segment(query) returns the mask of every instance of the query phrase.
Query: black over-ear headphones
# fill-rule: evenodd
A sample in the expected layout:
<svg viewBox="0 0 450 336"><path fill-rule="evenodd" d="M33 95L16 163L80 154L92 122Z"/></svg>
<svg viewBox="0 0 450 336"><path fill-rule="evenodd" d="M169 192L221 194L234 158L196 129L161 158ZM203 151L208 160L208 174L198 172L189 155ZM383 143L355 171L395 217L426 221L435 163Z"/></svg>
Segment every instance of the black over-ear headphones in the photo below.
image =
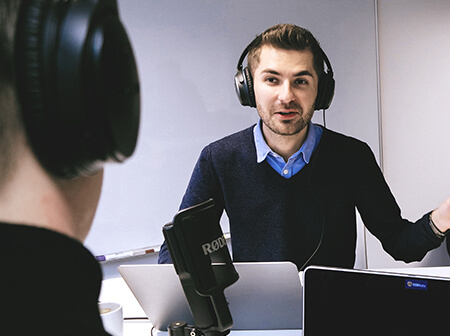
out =
<svg viewBox="0 0 450 336"><path fill-rule="evenodd" d="M56 177L67 178L94 173L107 161L122 162L133 153L136 146L140 117L140 93L138 73L131 45L119 17L116 0L23 0L18 18L15 41L15 65L17 88L24 122L29 142L41 164Z"/></svg>
<svg viewBox="0 0 450 336"><path fill-rule="evenodd" d="M248 67L243 68L243 62L252 44L251 42L245 49L241 55L238 62L236 75L235 76L235 87L236 93L241 104L244 106L256 107L256 103L253 85L253 79ZM323 50L319 47L322 56L327 69L327 71L319 75L318 93L316 99L315 106L315 110L323 110L328 109L334 96L335 82L333 75L333 71L329 60Z"/></svg>

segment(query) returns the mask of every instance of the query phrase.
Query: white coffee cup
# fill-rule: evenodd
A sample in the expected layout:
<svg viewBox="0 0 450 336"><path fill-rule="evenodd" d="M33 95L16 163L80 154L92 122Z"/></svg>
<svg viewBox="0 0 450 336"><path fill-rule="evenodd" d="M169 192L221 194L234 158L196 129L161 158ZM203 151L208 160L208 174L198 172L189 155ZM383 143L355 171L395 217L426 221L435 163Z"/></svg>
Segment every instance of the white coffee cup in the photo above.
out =
<svg viewBox="0 0 450 336"><path fill-rule="evenodd" d="M117 303L111 302L102 302L98 304L101 318L103 323L104 329L113 336L123 336L123 310L121 305Z"/></svg>

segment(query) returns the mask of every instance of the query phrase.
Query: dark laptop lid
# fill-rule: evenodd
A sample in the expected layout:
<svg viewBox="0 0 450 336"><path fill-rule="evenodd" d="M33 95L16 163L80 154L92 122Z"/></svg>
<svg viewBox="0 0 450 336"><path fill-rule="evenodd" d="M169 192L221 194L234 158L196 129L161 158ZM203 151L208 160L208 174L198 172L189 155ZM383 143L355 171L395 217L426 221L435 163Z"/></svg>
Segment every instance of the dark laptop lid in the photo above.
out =
<svg viewBox="0 0 450 336"><path fill-rule="evenodd" d="M450 298L450 279L428 276L408 275L404 274L372 271L319 267L310 267L305 270L304 277L304 283L303 330L304 336L327 335L339 334L348 335L450 335L450 324L448 320L450 313L447 305Z"/></svg>

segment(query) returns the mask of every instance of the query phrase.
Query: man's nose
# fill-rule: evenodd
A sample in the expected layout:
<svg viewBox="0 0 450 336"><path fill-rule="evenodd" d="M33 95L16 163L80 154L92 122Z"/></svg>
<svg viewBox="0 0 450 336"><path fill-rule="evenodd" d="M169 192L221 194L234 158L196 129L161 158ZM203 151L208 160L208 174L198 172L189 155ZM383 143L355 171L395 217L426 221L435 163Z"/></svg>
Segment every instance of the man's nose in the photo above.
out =
<svg viewBox="0 0 450 336"><path fill-rule="evenodd" d="M291 83L290 83L287 81L281 85L279 89L278 95L278 99L282 102L290 102L295 99L293 91Z"/></svg>

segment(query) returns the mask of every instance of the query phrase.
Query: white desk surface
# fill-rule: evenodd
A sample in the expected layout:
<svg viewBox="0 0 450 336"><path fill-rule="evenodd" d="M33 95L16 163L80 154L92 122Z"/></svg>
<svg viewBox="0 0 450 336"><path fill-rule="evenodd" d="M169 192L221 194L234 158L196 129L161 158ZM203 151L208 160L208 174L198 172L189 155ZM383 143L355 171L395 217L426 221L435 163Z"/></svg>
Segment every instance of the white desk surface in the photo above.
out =
<svg viewBox="0 0 450 336"><path fill-rule="evenodd" d="M103 280L99 301L102 302L116 302L122 304L125 322L124 323L124 336L150 336L152 327L144 312L123 279L121 278ZM421 267L419 268L401 268L383 269L383 271L411 274L429 275L434 276L450 277L450 267ZM256 336L273 335L274 330L261 330L259 331L231 331L229 335L236 336ZM302 330L277 330L277 336L302 336ZM167 332L156 332L155 330L154 335L161 336L169 335Z"/></svg>
<svg viewBox="0 0 450 336"><path fill-rule="evenodd" d="M152 326L148 321L142 320L125 320L124 325L124 336L152 336L151 332ZM235 331L231 330L229 334L231 336L274 336L274 330L247 331ZM302 330L276 330L276 336L303 336ZM154 331L153 336L168 336L168 332Z"/></svg>

